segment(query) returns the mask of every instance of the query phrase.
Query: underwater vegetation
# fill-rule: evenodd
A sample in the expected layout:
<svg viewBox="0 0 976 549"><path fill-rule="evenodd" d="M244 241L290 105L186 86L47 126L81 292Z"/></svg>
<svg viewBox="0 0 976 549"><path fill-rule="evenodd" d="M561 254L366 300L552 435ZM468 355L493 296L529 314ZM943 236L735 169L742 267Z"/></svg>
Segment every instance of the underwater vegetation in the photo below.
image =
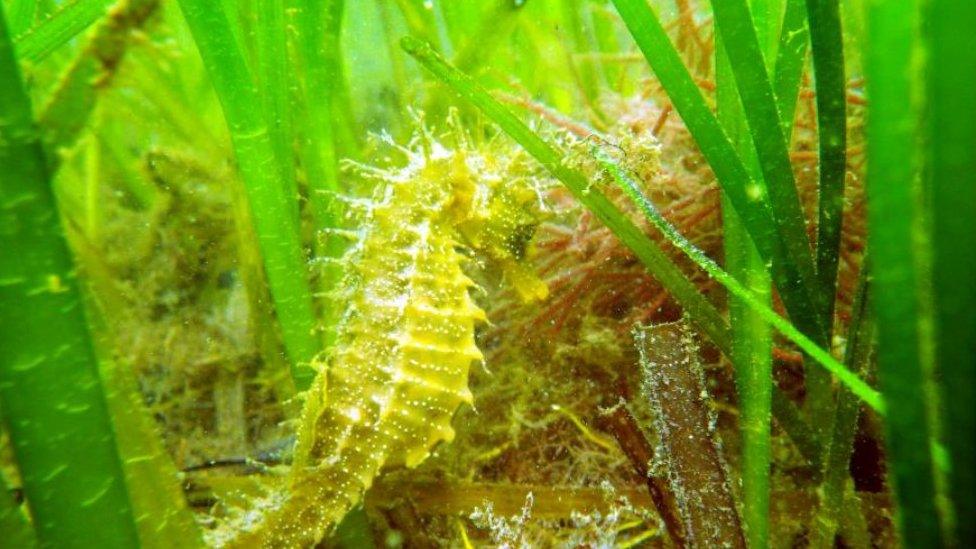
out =
<svg viewBox="0 0 976 549"><path fill-rule="evenodd" d="M973 368L976 356L976 121L976 7L952 0L0 0L0 547L967 547L974 544Z"/></svg>

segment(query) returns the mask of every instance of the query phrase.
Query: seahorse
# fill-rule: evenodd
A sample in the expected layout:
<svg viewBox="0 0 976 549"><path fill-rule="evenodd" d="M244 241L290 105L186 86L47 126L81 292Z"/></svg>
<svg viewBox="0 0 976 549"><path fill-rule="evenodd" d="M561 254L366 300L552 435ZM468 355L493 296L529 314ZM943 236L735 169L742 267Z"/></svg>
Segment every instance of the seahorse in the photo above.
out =
<svg viewBox="0 0 976 549"><path fill-rule="evenodd" d="M237 547L299 547L315 545L358 502L385 465L417 466L437 444L454 439L451 419L461 404L474 400L468 385L469 368L484 357L475 342L476 325L485 321L485 312L476 305L469 292L476 286L463 269L468 256L462 250L479 250L486 261L494 261L524 299L544 297L547 289L520 263L534 229L535 194L523 183L499 176L485 176L494 161L464 148L449 150L428 137L420 151L405 150L409 161L406 169L372 172L380 182L356 220L358 239L341 260L345 270L335 299L344 306L332 352L317 362L318 373L305 398L287 491L268 504L255 524L228 544Z"/></svg>

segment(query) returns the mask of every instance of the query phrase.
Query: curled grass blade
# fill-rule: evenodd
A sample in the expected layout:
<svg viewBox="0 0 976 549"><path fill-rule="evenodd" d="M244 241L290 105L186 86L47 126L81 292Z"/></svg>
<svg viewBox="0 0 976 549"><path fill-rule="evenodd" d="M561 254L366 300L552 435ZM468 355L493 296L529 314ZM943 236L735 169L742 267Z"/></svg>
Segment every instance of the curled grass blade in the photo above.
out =
<svg viewBox="0 0 976 549"><path fill-rule="evenodd" d="M60 47L68 42L87 28L105 14L112 1L108 0L75 0L66 4L35 27L23 34L18 36L15 41L17 54L20 60L36 63L43 60Z"/></svg>
<svg viewBox="0 0 976 549"><path fill-rule="evenodd" d="M230 132L240 173L244 186L284 345L289 357L296 386L310 382L313 372L307 365L319 350L320 344L315 331L316 324L305 258L296 224L289 221L296 207L280 181L274 146L261 110L260 96L250 74L243 54L220 4L206 0L181 0L180 4L223 109Z"/></svg>
<svg viewBox="0 0 976 549"><path fill-rule="evenodd" d="M928 343L923 341L921 280L918 263L921 223L921 191L918 184L917 155L918 145L915 91L918 69L915 46L919 23L919 2L910 0L878 0L870 3L868 10L868 40L865 65L871 109L867 122L868 155L867 186L869 238L875 289L874 302L879 343L878 358L879 381L886 400L895 404L885 422L889 469L899 504L898 523L904 545L911 547L940 547L943 541L936 504L936 489L929 417L930 397L923 349Z"/></svg>
<svg viewBox="0 0 976 549"><path fill-rule="evenodd" d="M57 211L43 150L34 123L28 98L0 6L0 130L0 235L0 356L0 400L39 540L46 547L70 547L83 540L94 547L136 547L138 538L113 431L71 259Z"/></svg>

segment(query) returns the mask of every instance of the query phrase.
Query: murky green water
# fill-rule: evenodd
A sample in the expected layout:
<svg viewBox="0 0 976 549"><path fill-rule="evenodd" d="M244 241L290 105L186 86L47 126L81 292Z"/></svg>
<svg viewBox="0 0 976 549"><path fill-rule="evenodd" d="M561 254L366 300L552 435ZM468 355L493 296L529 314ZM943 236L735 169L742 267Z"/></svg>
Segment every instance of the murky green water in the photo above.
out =
<svg viewBox="0 0 976 549"><path fill-rule="evenodd" d="M914 3L874 2L586 0L364 1L2 0L0 45L0 397L0 547L825 547L966 546L971 499L966 412L958 406L972 380L972 263L964 213L973 209L963 146L934 147L932 135L976 136L938 104L965 105L963 85L936 59L923 70L907 62L933 50L967 63L959 48L911 40L923 12ZM925 15L942 30L973 11L934 0ZM947 200L941 180L956 182L957 201Z"/></svg>

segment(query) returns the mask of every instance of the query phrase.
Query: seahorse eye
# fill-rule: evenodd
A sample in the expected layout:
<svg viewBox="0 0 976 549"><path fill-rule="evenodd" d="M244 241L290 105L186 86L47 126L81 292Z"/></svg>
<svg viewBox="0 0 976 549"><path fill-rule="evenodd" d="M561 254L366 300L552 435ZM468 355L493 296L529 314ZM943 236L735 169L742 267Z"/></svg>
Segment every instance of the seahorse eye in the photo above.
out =
<svg viewBox="0 0 976 549"><path fill-rule="evenodd" d="M537 223L519 224L506 238L505 243L506 250L512 254L513 258L520 261L524 259L530 242L535 234L538 225Z"/></svg>

